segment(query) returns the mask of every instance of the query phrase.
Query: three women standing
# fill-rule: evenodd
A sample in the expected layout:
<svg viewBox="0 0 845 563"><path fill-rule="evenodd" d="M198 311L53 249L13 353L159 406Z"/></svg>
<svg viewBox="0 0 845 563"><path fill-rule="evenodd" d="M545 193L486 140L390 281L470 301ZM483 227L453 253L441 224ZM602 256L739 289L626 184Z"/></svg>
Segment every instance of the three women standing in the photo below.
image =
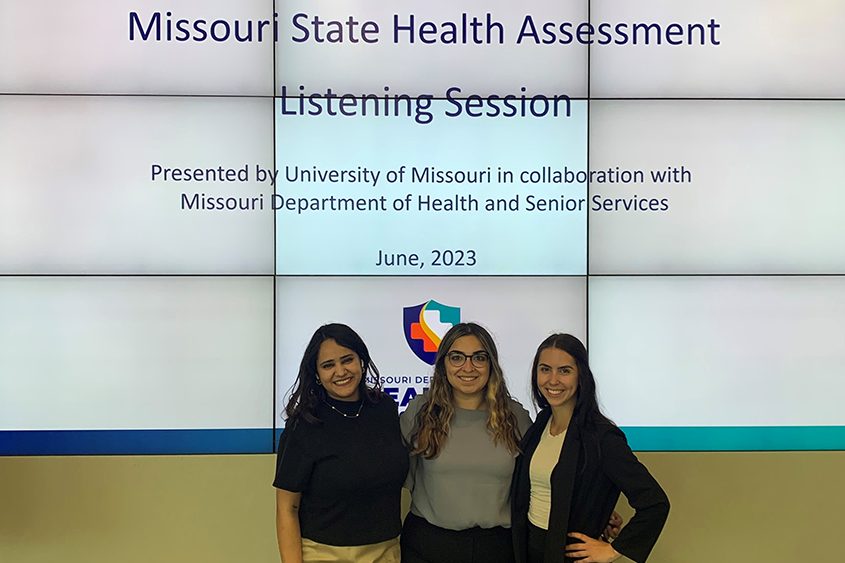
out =
<svg viewBox="0 0 845 563"><path fill-rule="evenodd" d="M526 410L509 396L494 341L485 329L474 323L460 323L447 332L439 347L429 391L415 399L399 418L394 401L367 383L367 375L379 376L364 343L350 327L338 324L324 325L313 335L301 362L297 382L287 408L287 427L279 444L276 475L278 540L283 562L326 561L373 563L394 563L400 560L400 489L404 480L412 495L411 509L402 528L401 559L406 563L544 563L569 561L611 562L623 554L636 561L646 561L667 517L669 502L661 488L631 452L621 431L598 410L594 380L583 345L571 335L554 335L541 343L534 360L531 377L534 400L542 410L533 426ZM637 513L612 545L599 539L622 490Z"/></svg>

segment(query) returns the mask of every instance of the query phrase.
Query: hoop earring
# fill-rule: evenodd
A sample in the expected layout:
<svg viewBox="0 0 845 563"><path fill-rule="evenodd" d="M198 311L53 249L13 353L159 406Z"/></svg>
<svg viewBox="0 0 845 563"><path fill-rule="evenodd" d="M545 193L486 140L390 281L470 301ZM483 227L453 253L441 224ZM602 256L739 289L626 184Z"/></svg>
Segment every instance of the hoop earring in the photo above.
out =
<svg viewBox="0 0 845 563"><path fill-rule="evenodd" d="M322 383L319 377L320 376L315 376L316 385L318 386L322 386Z"/></svg>

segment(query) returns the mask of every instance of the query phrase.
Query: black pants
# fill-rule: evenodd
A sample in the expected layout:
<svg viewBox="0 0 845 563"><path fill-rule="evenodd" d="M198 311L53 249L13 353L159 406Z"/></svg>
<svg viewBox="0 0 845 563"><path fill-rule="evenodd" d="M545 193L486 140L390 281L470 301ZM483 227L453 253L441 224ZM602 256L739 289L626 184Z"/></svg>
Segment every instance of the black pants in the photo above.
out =
<svg viewBox="0 0 845 563"><path fill-rule="evenodd" d="M528 563L544 563L545 538L546 538L547 531L540 528L528 521Z"/></svg>
<svg viewBox="0 0 845 563"><path fill-rule="evenodd" d="M400 538L402 563L513 563L514 559L511 531L509 528L498 527L487 529L477 527L458 531L445 529L431 524L424 519L409 513L405 520Z"/></svg>
<svg viewBox="0 0 845 563"><path fill-rule="evenodd" d="M528 521L528 554L527 563L544 563L545 557L545 543L547 531L534 525ZM568 562L577 560L568 557L564 557L564 561Z"/></svg>

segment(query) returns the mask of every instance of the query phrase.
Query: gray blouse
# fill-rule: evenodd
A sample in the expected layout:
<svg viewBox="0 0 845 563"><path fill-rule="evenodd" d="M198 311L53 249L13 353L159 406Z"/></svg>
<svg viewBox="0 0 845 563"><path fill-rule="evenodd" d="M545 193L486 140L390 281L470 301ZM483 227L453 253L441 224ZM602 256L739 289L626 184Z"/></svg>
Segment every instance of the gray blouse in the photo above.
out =
<svg viewBox="0 0 845 563"><path fill-rule="evenodd" d="M418 455L411 455L410 470L406 484L412 495L411 512L442 528L460 530L476 527L489 528L497 526L510 527L509 489L516 455L510 453L504 445L495 445L486 428L487 410L456 409L450 425L450 433L443 449L436 458L428 460ZM416 415L425 399L423 395L415 398L399 418L404 439L408 441L414 429ZM518 402L510 401L510 407L516 418L520 437L532 423L528 411Z"/></svg>

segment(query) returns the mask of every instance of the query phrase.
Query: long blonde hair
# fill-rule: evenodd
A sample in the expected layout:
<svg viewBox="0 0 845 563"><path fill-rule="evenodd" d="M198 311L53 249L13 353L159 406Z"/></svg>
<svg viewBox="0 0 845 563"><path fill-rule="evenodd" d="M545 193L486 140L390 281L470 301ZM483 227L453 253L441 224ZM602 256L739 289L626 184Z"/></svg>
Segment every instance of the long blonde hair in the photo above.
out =
<svg viewBox="0 0 845 563"><path fill-rule="evenodd" d="M503 444L512 454L518 453L519 433L516 418L510 407L511 397L507 389L502 369L498 361L498 353L495 343L487 330L475 323L459 323L451 328L444 336L439 346L435 362L433 375L427 397L416 416L415 429L411 436L412 454L420 454L427 459L435 458L442 450L448 437L451 421L454 415L453 392L446 375L445 360L455 340L464 336L476 336L490 359L490 372L485 394L488 415L486 425L495 445Z"/></svg>

